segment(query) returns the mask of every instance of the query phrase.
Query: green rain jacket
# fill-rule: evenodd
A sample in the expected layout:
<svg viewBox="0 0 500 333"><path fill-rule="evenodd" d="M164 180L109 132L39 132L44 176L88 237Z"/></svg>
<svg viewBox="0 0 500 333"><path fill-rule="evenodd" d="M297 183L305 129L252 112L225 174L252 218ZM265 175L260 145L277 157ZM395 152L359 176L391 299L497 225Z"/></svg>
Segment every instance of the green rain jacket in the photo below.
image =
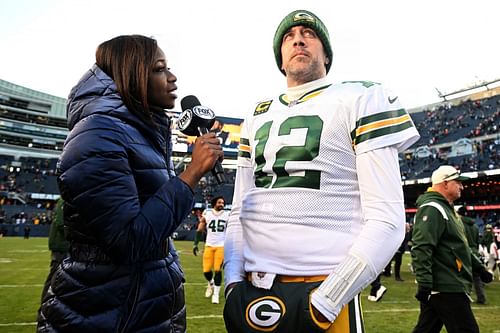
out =
<svg viewBox="0 0 500 333"><path fill-rule="evenodd" d="M473 219L469 217L464 216L460 216L461 219L464 225L465 232L466 236L469 246L471 249L473 254L479 258L480 254L479 253L479 229L475 224Z"/></svg>
<svg viewBox="0 0 500 333"><path fill-rule="evenodd" d="M69 249L69 243L66 239L64 233L63 207L64 203L62 198L59 198L56 204L55 212L55 216L50 227L49 238L48 243L49 241L49 249L52 251L66 253Z"/></svg>
<svg viewBox="0 0 500 333"><path fill-rule="evenodd" d="M481 264L477 257L473 255L467 241L463 223L451 204L441 194L431 189L418 197L417 202L418 209L416 214L412 237L413 246L411 250L413 263L418 284L427 287L436 292L461 292L470 293L472 282L472 270L478 270Z"/></svg>

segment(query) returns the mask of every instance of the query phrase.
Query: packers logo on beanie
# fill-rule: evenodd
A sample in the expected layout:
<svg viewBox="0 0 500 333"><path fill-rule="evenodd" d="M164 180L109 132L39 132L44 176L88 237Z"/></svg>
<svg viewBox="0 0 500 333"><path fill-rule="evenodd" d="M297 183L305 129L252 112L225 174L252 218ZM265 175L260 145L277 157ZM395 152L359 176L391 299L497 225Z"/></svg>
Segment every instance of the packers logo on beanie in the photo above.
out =
<svg viewBox="0 0 500 333"><path fill-rule="evenodd" d="M274 35L273 46L275 58L278 67L283 74L286 73L281 69L282 63L281 47L284 34L292 27L300 25L309 27L315 31L322 43L325 53L329 60L328 64L326 64L326 72L328 73L332 63L332 52L328 30L321 20L314 14L306 10L295 10L287 15L280 23Z"/></svg>

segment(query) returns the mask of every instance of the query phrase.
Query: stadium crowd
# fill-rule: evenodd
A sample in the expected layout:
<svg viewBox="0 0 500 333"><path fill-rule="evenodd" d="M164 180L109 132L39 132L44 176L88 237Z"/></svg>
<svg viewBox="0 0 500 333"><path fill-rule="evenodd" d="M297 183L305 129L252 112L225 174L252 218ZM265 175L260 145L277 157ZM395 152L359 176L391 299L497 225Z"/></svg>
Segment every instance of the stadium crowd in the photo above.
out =
<svg viewBox="0 0 500 333"><path fill-rule="evenodd" d="M416 113L412 113L412 117L421 135L420 139L414 146L427 145L435 145L455 141L463 137L468 138L475 138L491 134L498 134L498 120L500 116L500 96L497 95L486 99L473 101L468 99L456 105L447 102L435 107L421 111Z"/></svg>
<svg viewBox="0 0 500 333"><path fill-rule="evenodd" d="M492 97L474 101L467 99L455 105L447 102L412 113L412 118L421 135L421 139L406 152L400 155L401 180L408 180L429 177L432 171L440 165L446 164L451 165L464 172L500 169L500 133L498 127L500 112L500 94ZM9 155L0 155L0 223L19 223L50 224L53 209L59 193L57 186L55 172L57 159L22 157L17 159ZM210 173L201 179L195 198L197 209L204 208L215 193L223 194L228 203L232 202L235 170L225 170L227 183L219 185ZM476 222L482 231L487 223L496 226L500 223L497 210L486 210L476 215ZM452 144L463 138L471 139L472 148L469 154L455 156L452 152ZM492 194L488 203L483 200L474 200L474 195L466 195L466 204L471 205L477 204L482 205L500 201L498 194ZM190 231L197 222L197 218L188 218L181 226L184 231ZM421 146L429 147L427 155L420 156L414 152ZM28 122L37 122L32 116ZM14 112L7 112L3 116L7 116ZM407 204L413 207L413 202ZM20 120L18 114L15 119Z"/></svg>
<svg viewBox="0 0 500 333"><path fill-rule="evenodd" d="M473 142L472 154L448 157L449 148L435 149L431 149L431 153L427 156L423 157L416 156L413 154L407 154L400 157L400 167L402 180L422 178L423 177L429 177L431 172L438 166L444 164L452 165L463 172L468 172L486 170L491 170L500 168L500 137L498 138Z"/></svg>

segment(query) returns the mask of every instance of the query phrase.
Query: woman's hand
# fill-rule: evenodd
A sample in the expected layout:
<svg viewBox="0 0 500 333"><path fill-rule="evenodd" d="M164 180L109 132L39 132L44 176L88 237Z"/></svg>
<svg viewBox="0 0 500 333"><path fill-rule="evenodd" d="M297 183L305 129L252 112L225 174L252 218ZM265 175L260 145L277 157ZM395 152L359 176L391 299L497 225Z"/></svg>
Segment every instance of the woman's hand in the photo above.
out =
<svg viewBox="0 0 500 333"><path fill-rule="evenodd" d="M197 138L193 145L192 155L192 159L186 170L179 175L179 178L187 184L194 190L199 181L203 175L212 169L216 161L222 161L224 157L223 151L220 142L216 136L215 133L209 132Z"/></svg>

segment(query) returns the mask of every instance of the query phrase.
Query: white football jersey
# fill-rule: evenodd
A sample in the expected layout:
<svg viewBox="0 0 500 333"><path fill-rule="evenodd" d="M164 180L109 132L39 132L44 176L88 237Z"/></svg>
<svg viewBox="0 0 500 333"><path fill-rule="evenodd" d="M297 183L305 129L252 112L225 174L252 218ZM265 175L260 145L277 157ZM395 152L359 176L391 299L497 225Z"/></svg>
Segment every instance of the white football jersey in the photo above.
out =
<svg viewBox="0 0 500 333"><path fill-rule="evenodd" d="M213 209L209 209L211 210L207 210L202 214L205 218L206 222L207 235L206 239L205 244L209 246L218 247L224 246L225 235L226 229L226 224L228 220L229 215L229 211L223 210L218 212Z"/></svg>
<svg viewBox="0 0 500 333"><path fill-rule="evenodd" d="M247 116L242 128L238 161L239 166L253 168L255 186L243 196L240 217L245 245L243 251L245 271L268 272L300 276L306 268L321 274L331 274L332 267L343 259L361 230L363 221L355 156L376 149L394 145L401 152L420 138L410 117L398 100L379 84L368 82L346 82L341 84L325 86L309 92L293 103L288 102L285 95L259 103L253 112Z"/></svg>

